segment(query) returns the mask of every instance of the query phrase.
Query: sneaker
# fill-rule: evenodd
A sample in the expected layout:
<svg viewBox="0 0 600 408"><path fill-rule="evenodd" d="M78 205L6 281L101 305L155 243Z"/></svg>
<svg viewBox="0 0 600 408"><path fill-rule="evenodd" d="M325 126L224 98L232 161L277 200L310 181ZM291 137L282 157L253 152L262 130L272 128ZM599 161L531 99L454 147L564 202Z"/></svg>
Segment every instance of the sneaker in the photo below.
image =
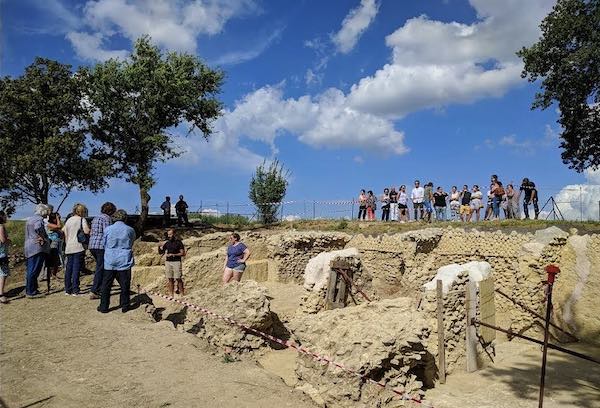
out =
<svg viewBox="0 0 600 408"><path fill-rule="evenodd" d="M37 294L30 295L26 295L27 298L30 299L36 299L45 297L45 294L41 293L35 293Z"/></svg>
<svg viewBox="0 0 600 408"><path fill-rule="evenodd" d="M91 293L89 297L91 300L95 300L100 299L100 296L99 295L95 293Z"/></svg>
<svg viewBox="0 0 600 408"><path fill-rule="evenodd" d="M85 294L81 293L73 293L72 296L77 297L82 297L86 296Z"/></svg>
<svg viewBox="0 0 600 408"><path fill-rule="evenodd" d="M64 295L68 296L72 296L72 294L68 292L64 292Z"/></svg>

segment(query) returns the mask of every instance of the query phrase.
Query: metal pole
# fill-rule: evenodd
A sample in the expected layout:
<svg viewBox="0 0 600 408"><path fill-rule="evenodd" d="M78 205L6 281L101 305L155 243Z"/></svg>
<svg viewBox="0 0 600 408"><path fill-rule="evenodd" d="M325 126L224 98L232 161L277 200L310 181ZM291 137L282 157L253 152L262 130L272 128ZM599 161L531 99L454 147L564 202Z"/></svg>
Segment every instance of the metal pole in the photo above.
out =
<svg viewBox="0 0 600 408"><path fill-rule="evenodd" d="M543 401L545 385L545 375L546 371L547 355L549 331L550 322L552 310L552 294L553 284L556 276L560 271L558 267L554 265L547 265L546 270L548 275L547 298L546 317L544 334L543 349L540 386L539 399L539 408L543 408Z"/></svg>
<svg viewBox="0 0 600 408"><path fill-rule="evenodd" d="M351 208L351 218L349 219L353 220L354 208L354 199L352 199L351 202L352 203Z"/></svg>
<svg viewBox="0 0 600 408"><path fill-rule="evenodd" d="M313 220L317 219L316 218L316 203L317 202L313 201Z"/></svg>
<svg viewBox="0 0 600 408"><path fill-rule="evenodd" d="M489 324L479 321L478 322L474 317L471 322L472 325L478 325L488 327L506 334L510 337L517 337L543 346L543 341L538 340L534 338L505 329ZM549 349L551 349L562 352L566 354L574 356L600 365L600 360L594 359L594 358L571 350L549 343L547 345Z"/></svg>

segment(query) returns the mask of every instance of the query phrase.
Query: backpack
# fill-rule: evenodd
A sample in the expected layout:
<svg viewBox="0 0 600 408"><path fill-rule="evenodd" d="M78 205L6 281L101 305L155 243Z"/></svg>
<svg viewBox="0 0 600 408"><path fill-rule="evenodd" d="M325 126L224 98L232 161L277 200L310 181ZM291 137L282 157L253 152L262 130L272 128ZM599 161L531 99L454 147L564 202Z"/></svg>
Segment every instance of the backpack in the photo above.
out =
<svg viewBox="0 0 600 408"><path fill-rule="evenodd" d="M89 243L89 235L84 232L82 224L83 224L83 217L81 217L80 223L80 227L77 233L77 241L83 245L85 248Z"/></svg>

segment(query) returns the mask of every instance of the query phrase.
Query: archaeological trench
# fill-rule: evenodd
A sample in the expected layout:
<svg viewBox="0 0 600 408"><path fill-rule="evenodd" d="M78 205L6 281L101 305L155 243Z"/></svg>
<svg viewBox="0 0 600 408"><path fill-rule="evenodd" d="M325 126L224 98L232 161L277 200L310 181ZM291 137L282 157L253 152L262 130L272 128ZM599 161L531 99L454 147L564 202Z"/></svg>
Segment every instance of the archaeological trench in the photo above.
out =
<svg viewBox="0 0 600 408"><path fill-rule="evenodd" d="M561 271L554 289L554 323L583 341L598 344L600 337L600 303L594 301L600 290L600 235L579 235L575 229L568 232L552 227L531 233L430 228L411 232L370 236L331 232L264 231L242 233L242 240L252 251L242 282L222 287L221 278L228 233L213 233L183 240L188 252L184 265L184 277L189 301L258 330L294 342L387 386L378 387L359 377L300 353L295 356L294 386L309 395L319 406L334 407L399 406L405 403L389 387L417 398L438 381L438 328L436 291L423 286L434 279L439 268L452 264L464 265L471 261L487 262L492 269L488 279L495 291L493 320L497 326L540 339L543 332L542 322L522 306L543 315L545 311L544 292L547 264L557 264ZM141 309L157 322L169 315L175 329L203 338L215 350L231 349L242 358L251 358L282 346L189 308L164 301L159 309L157 297ZM467 272L460 272L444 289L443 305L446 375L466 368L465 337L467 322L465 306L465 288L470 278ZM137 242L133 287L164 293L164 271L154 242ZM330 308L326 301L331 262L342 259L350 267L354 283L371 301L352 289L345 308ZM507 335L499 335L491 343L478 346L477 365L493 364L485 355L496 342L507 341ZM569 340L563 332L553 329L552 340L558 342ZM288 306L276 308L277 299Z"/></svg>

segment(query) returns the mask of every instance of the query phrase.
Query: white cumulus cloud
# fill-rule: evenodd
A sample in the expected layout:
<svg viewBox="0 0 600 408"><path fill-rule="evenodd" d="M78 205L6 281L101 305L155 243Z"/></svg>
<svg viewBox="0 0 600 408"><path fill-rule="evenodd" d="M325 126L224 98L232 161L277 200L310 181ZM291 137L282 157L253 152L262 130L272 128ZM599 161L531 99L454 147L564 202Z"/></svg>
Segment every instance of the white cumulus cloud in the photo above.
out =
<svg viewBox="0 0 600 408"><path fill-rule="evenodd" d="M378 12L379 6L375 0L361 0L360 6L350 11L343 21L341 29L336 34L332 36L332 41L335 45L338 51L342 53L349 53L356 45L360 37L374 20Z"/></svg>
<svg viewBox="0 0 600 408"><path fill-rule="evenodd" d="M554 197L558 207L565 219L572 220L600 220L599 208L600 198L600 168L596 169L586 169L584 173L588 183L580 184L568 185L561 189Z"/></svg>
<svg viewBox="0 0 600 408"><path fill-rule="evenodd" d="M167 49L196 53L197 37L201 35L214 35L220 33L230 19L258 10L253 0L197 0L189 2L162 0L145 1L141 0L89 0L85 5L83 19L86 30L72 31L66 34L79 56L88 60L104 60L112 52L102 48L102 40L95 43L90 39L99 37L105 39L117 35L133 41L143 35L149 35L156 44ZM85 46L81 46L82 38L87 41ZM115 52L125 52L123 49ZM90 46L96 45L95 50ZM84 53L80 54L81 49Z"/></svg>
<svg viewBox="0 0 600 408"><path fill-rule="evenodd" d="M522 64L514 54L517 50L535 41L539 36L539 23L551 9L556 0L531 0L525 3L515 0L499 1L493 0L469 0L477 13L478 20L471 24L435 21L423 16L410 19L401 27L386 37L386 43L392 50L392 61L370 76L364 78L352 87L349 97L350 104L357 109L375 114L398 118L422 109L435 108L453 103L470 103L482 98L502 96L508 89L522 82L520 75Z"/></svg>

